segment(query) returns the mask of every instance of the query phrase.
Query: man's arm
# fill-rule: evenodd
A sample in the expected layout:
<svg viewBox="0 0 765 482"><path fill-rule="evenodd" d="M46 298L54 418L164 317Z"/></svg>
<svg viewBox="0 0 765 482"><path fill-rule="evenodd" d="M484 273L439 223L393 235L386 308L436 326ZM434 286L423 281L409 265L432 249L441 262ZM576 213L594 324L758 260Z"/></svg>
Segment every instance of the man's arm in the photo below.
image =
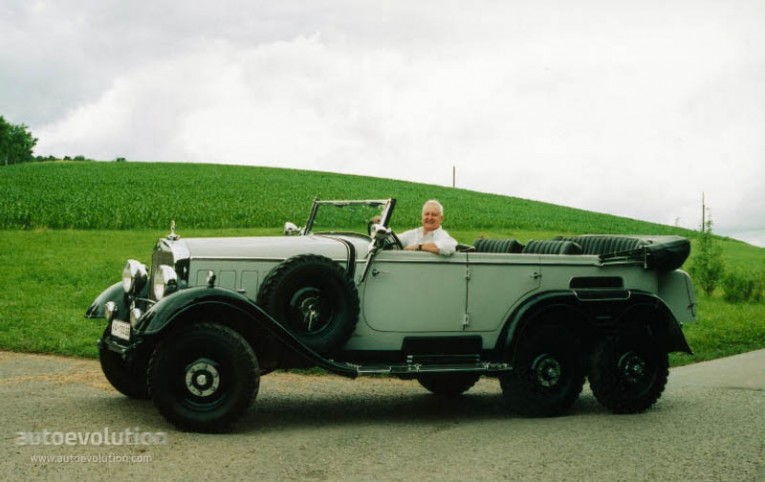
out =
<svg viewBox="0 0 765 482"><path fill-rule="evenodd" d="M423 243L411 244L404 247L405 250L412 251L425 251L430 252L436 254L441 254L441 251L437 244L432 242Z"/></svg>
<svg viewBox="0 0 765 482"><path fill-rule="evenodd" d="M404 250L415 251L426 251L435 254L439 254L445 256L450 256L456 252L457 241L449 235L446 231L440 228L435 232L433 234L434 242L430 242L411 244L402 242L405 246Z"/></svg>
<svg viewBox="0 0 765 482"><path fill-rule="evenodd" d="M449 256L453 255L456 251L457 246L458 242L447 233L443 228L439 228L434 234L435 243L432 243L436 249L438 253L445 256Z"/></svg>

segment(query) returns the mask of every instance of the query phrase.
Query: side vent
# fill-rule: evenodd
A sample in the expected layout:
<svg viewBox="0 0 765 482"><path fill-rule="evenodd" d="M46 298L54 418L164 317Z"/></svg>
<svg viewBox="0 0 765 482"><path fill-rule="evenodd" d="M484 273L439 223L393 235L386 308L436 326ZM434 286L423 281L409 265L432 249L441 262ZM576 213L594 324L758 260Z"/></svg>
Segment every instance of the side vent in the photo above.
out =
<svg viewBox="0 0 765 482"><path fill-rule="evenodd" d="M619 277L575 277L571 279L569 287L572 289L622 289L624 286L623 278Z"/></svg>

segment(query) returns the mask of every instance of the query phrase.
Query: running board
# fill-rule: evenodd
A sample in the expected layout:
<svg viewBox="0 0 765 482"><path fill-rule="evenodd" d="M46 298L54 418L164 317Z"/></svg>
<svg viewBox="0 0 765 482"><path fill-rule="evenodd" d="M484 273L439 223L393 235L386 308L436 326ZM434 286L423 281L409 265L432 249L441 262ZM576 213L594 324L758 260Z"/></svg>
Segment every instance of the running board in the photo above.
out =
<svg viewBox="0 0 765 482"><path fill-rule="evenodd" d="M503 363L477 362L479 363L459 364L421 364L417 363L397 364L373 365L361 365L345 364L355 370L358 375L413 375L425 373L468 373L491 374L501 373L511 371L510 364Z"/></svg>

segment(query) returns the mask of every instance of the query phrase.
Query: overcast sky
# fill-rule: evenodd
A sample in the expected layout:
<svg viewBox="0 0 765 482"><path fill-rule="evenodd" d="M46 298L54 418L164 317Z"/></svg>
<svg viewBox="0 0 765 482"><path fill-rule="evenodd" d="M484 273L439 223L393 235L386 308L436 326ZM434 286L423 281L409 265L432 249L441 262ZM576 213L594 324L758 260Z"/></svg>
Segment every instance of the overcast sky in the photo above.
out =
<svg viewBox="0 0 765 482"><path fill-rule="evenodd" d="M696 229L700 222L703 191L717 232L765 246L765 0L401 1L324 1L4 0L0 7L0 112L9 122L26 124L39 140L35 154L130 160L246 164L320 170L452 185L452 166L456 166L458 187L532 199Z"/></svg>

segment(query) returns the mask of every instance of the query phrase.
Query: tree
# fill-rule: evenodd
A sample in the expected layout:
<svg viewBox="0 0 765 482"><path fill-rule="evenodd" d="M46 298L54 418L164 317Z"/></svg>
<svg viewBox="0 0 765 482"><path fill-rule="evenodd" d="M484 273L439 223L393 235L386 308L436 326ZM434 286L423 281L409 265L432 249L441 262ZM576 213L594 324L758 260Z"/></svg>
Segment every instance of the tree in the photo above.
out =
<svg viewBox="0 0 765 482"><path fill-rule="evenodd" d="M34 138L26 126L22 124L18 125L10 124L0 115L0 164L5 165L34 161L33 151L38 139Z"/></svg>
<svg viewBox="0 0 765 482"><path fill-rule="evenodd" d="M707 296L711 296L719 282L722 280L725 273L725 265L722 256L722 248L715 239L712 233L712 220L707 220L703 226L701 236L699 240L699 252L696 256L691 271L696 281Z"/></svg>

